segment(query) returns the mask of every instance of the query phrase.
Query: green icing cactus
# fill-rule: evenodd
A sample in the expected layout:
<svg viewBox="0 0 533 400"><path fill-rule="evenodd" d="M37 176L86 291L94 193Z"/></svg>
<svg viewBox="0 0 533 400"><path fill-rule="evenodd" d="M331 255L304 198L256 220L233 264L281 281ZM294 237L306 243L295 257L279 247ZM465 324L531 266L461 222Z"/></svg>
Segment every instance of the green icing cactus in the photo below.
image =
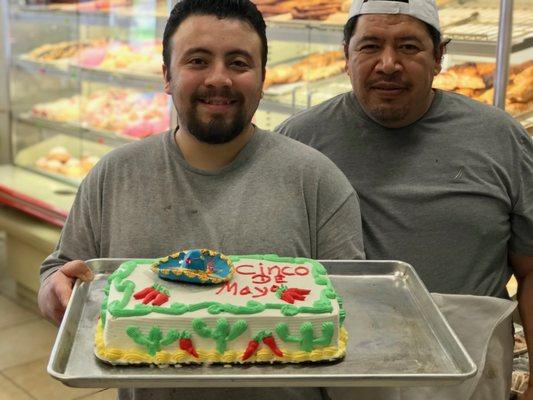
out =
<svg viewBox="0 0 533 400"><path fill-rule="evenodd" d="M147 336L143 335L138 327L128 327L126 330L127 335L133 339L137 343L141 345L146 346L149 354L153 356L164 347L171 344L180 338L180 333L176 330L172 329L168 331L165 339L160 328L153 326L149 332Z"/></svg>
<svg viewBox="0 0 533 400"><path fill-rule="evenodd" d="M315 338L314 336L312 322L305 322L300 327L300 336L295 336L290 334L288 326L286 323L281 323L276 326L276 333L284 342L292 342L300 344L300 349L307 352L311 352L315 346L326 346L330 344L334 333L334 326L332 322L322 322L322 336Z"/></svg>
<svg viewBox="0 0 533 400"><path fill-rule="evenodd" d="M204 321L199 318L192 321L192 326L195 332L200 336L204 338L210 338L215 340L218 353L223 354L226 350L228 341L232 341L241 335L248 327L246 320L238 320L231 326L225 318L221 318L217 320L216 325L214 329L208 328Z"/></svg>

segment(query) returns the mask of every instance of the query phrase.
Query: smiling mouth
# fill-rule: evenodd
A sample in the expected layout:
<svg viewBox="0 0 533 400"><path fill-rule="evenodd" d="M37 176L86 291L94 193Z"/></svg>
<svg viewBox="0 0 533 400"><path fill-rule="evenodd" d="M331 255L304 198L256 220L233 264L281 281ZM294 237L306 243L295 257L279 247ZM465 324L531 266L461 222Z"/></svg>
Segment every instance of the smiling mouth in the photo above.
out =
<svg viewBox="0 0 533 400"><path fill-rule="evenodd" d="M374 85L370 88L373 89L387 91L393 91L404 90L407 88L403 86L389 85Z"/></svg>
<svg viewBox="0 0 533 400"><path fill-rule="evenodd" d="M199 102L203 104L211 105L216 106L227 106L235 104L237 101L231 99L210 98L206 99L199 99Z"/></svg>

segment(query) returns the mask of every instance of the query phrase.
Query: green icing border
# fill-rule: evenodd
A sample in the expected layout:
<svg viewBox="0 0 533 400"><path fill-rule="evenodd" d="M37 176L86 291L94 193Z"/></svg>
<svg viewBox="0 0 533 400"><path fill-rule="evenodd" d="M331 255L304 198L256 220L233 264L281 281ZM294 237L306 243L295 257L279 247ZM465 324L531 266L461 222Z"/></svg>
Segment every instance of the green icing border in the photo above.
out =
<svg viewBox="0 0 533 400"><path fill-rule="evenodd" d="M333 308L331 304L331 300L337 300L340 308L340 323L342 327L345 316L342 299L339 294L335 291L325 268L315 260L299 257L280 257L276 255L271 254L267 255L250 255L228 256L235 263L243 259L249 259L261 261L284 262L294 263L311 264L311 273L317 285L325 286L320 293L320 299L314 302L312 306L304 306L300 307L290 304L263 303L252 300L248 301L246 306L236 306L229 303L222 303L211 301L192 304L187 304L175 302L165 307L139 303L130 309L126 308L135 290L135 286L133 282L127 279L135 269L139 265L157 262L160 259L138 259L125 262L108 277L108 282L104 290L105 295L101 311L102 322L105 326L107 310L113 317L129 317L146 315L153 312L162 314L179 315L207 308L208 313L215 315L224 312L236 315L256 314L268 309L279 309L284 316L293 316L301 313L318 314L331 312ZM118 292L124 292L122 299L108 304L108 295L112 284Z"/></svg>

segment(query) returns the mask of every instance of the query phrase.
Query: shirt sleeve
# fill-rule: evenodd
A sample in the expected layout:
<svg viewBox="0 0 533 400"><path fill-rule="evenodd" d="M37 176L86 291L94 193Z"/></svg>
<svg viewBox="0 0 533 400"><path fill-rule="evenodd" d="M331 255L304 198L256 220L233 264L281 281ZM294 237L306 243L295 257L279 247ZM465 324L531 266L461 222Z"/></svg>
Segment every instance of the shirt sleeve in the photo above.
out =
<svg viewBox="0 0 533 400"><path fill-rule="evenodd" d="M509 245L510 252L520 255L533 256L533 141L526 133L522 131L519 138L521 148L519 154L520 157L517 177L518 185L518 194L511 213L511 237Z"/></svg>
<svg viewBox="0 0 533 400"><path fill-rule="evenodd" d="M316 242L316 259L325 259L348 260L365 258L360 207L359 201L356 191L342 172L334 163L322 154L316 153L321 155L313 161L315 169L312 173L317 181L316 216L316 227L317 231ZM307 170L314 170L310 166Z"/></svg>
<svg viewBox="0 0 533 400"><path fill-rule="evenodd" d="M352 192L333 214L319 226L317 240L318 258L323 260L328 259L348 260L365 259L361 218L359 203L356 193Z"/></svg>
<svg viewBox="0 0 533 400"><path fill-rule="evenodd" d="M92 176L83 181L78 191L74 202L61 233L59 241L53 253L48 256L43 262L40 268L40 278L41 284L60 267L67 262L78 259L85 260L99 257L98 235L99 231L98 216L98 211L99 207L95 204L94 199L91 201L90 193L95 191L89 186L97 180Z"/></svg>

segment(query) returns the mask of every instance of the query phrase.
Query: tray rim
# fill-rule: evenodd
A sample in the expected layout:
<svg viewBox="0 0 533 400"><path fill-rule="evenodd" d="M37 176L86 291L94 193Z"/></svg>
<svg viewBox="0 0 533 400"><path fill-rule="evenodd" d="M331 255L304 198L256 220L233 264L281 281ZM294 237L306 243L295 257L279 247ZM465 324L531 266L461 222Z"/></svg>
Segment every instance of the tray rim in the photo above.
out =
<svg viewBox="0 0 533 400"><path fill-rule="evenodd" d="M404 268L403 275L411 274L415 282L428 294L427 299L433 308L463 355L468 366L468 371L457 373L446 373L392 374L388 373L376 375L362 374L336 374L334 378L328 378L328 387L413 386L439 384L458 384L476 375L478 368L453 329L438 307L430 293L412 266L406 262L398 260L338 260L322 259L317 261L324 264L327 269L329 264L352 263L395 264ZM119 388L124 387L198 387L193 383L189 386L184 382L180 382L180 386L170 385L171 379L161 379L162 385L152 384L156 377L143 374L135 374L122 377L92 377L68 375L55 369L56 357L65 338L70 311L73 306L74 299L83 282L78 279L75 283L54 343L47 366L47 373L67 386L84 388L97 387ZM239 387L275 387L291 381L293 387L313 387L318 385L312 380L319 379L324 380L324 374L293 374L289 375L275 374L256 375L246 378L246 382L232 374L224 374L203 376L202 380L210 383L209 387L229 387L227 381L239 381ZM140 258L95 258L85 261L90 268L97 262L117 262L117 268L120 263L130 260L135 260ZM369 274L365 276L385 276L389 274ZM94 271L96 276L107 274ZM343 276L333 272L330 276ZM108 385L113 379L117 383ZM232 367L227 369L232 372ZM349 385L350 382L358 383ZM125 383L133 381L137 383ZM354 274L345 274L351 276ZM263 381L268 378L267 382Z"/></svg>

